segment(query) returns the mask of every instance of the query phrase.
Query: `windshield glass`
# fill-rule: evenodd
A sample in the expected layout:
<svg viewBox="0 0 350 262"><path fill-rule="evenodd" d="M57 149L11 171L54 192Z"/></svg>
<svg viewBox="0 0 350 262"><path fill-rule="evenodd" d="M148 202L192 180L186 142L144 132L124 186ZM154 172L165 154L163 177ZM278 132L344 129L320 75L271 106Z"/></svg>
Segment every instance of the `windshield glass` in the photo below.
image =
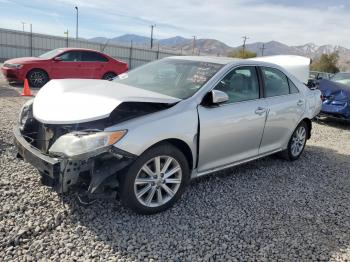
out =
<svg viewBox="0 0 350 262"><path fill-rule="evenodd" d="M334 81L345 80L350 80L350 73L338 73L332 77L333 82Z"/></svg>
<svg viewBox="0 0 350 262"><path fill-rule="evenodd" d="M41 58L47 58L47 59L55 57L55 56L64 51L63 49L55 49L38 56Z"/></svg>
<svg viewBox="0 0 350 262"><path fill-rule="evenodd" d="M113 81L139 88L159 93L181 99L187 98L191 96L196 92L211 78L224 66L222 64L176 59L163 59L145 65L135 69L116 78Z"/></svg>

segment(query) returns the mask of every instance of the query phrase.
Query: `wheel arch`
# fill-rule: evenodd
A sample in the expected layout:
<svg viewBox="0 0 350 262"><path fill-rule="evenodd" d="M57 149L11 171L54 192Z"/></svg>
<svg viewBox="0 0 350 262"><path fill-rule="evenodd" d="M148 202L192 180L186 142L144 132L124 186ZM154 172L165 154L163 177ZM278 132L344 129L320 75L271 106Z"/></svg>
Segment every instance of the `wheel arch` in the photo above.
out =
<svg viewBox="0 0 350 262"><path fill-rule="evenodd" d="M190 170L194 169L193 168L193 158L192 151L188 144L182 140L181 139L173 138L170 138L159 141L148 148L146 149L148 150L150 148L161 144L168 143L174 146L180 150L184 155L186 158L189 165Z"/></svg>
<svg viewBox="0 0 350 262"><path fill-rule="evenodd" d="M116 75L116 76L120 75L114 71L110 70L106 71L105 73L103 73L101 78L102 78L107 74L112 73Z"/></svg>
<svg viewBox="0 0 350 262"><path fill-rule="evenodd" d="M36 70L40 70L46 73L49 79L50 79L50 75L47 70L44 69L39 67L34 67L29 69L28 69L26 73L25 74L25 78L28 78L28 74L32 71Z"/></svg>
<svg viewBox="0 0 350 262"><path fill-rule="evenodd" d="M307 139L310 139L311 138L312 122L309 118L303 118L298 124L298 126L301 122L305 122L308 128Z"/></svg>

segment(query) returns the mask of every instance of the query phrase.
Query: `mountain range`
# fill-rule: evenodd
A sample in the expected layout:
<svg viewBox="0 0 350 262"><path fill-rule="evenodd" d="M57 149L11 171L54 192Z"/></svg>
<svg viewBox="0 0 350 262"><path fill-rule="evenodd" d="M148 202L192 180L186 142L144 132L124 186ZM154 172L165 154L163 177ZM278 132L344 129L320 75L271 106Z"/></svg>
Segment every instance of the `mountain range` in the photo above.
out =
<svg viewBox="0 0 350 262"><path fill-rule="evenodd" d="M258 42L246 44L246 49L253 52L257 53L258 57L262 55L262 51L264 56L273 55L300 55L309 57L313 59L318 57L325 53L329 53L335 51L339 51L339 66L342 71L350 71L350 49L341 46L327 45L323 45L319 46L313 43L308 43L304 45L294 46L289 46L277 41L270 41L268 42ZM196 39L194 53L204 55L212 55L225 56L230 52L242 48L242 46L232 47L216 39ZM180 52L183 54L192 54L193 50L193 39L187 38L179 36L163 39L154 39L154 48L158 48L157 45L162 50L166 50ZM102 37L91 38L90 41L106 44L113 44L130 46L132 40L133 46L142 47L150 47L150 38L143 36L131 34L126 34L124 35L109 39Z"/></svg>

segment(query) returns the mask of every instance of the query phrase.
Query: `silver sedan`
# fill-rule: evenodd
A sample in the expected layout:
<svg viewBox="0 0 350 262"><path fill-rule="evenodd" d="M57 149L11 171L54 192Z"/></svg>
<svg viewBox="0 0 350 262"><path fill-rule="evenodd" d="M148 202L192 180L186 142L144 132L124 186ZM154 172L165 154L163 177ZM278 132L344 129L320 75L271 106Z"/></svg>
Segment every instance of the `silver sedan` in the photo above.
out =
<svg viewBox="0 0 350 262"><path fill-rule="evenodd" d="M299 158L311 133L311 119L319 113L321 106L320 91L310 90L293 75L277 65L256 61L203 57L171 57L145 65L120 76L113 81L83 80L68 79L52 81L42 88L34 100L27 103L22 109L19 126L15 130L15 140L20 156L35 166L40 172L43 182L52 186L59 192L65 192L79 186L87 185L86 190L90 195L107 189L117 192L124 204L139 213L148 214L159 212L171 207L180 197L191 179L272 154L279 153L292 162Z"/></svg>

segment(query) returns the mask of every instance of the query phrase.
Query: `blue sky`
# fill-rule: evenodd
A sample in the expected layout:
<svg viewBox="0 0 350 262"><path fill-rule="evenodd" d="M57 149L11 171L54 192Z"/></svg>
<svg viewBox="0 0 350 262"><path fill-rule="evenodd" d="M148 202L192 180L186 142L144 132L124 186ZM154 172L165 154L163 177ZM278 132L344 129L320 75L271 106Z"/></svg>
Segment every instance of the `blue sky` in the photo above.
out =
<svg viewBox="0 0 350 262"><path fill-rule="evenodd" d="M33 0L29 1L21 0L0 0L0 27L22 30L22 21L26 22L25 30L29 30L28 24L32 23L34 32L46 33L60 35L68 28L71 36L75 36L75 5L79 6L79 36L87 38L98 36L113 37L128 33L144 35L148 36L150 31L149 24L156 24L155 33L155 38L164 38L179 35L186 37L191 37L195 35L199 38L215 38L233 46L241 44L243 35L249 35L249 42L276 40L291 45L295 45L308 43L341 45L350 48L350 0L311 0L307 1L297 0L174 0L169 1L165 0L131 0L127 1L111 0L86 1L80 0Z"/></svg>

